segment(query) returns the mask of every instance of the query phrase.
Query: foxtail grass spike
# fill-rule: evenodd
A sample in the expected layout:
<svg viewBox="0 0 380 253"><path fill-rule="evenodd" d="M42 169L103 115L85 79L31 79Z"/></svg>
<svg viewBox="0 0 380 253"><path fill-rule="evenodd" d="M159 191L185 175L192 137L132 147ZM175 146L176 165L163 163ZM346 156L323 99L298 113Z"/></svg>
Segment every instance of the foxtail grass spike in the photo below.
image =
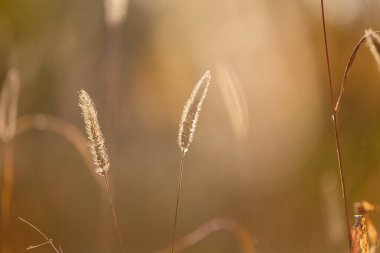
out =
<svg viewBox="0 0 380 253"><path fill-rule="evenodd" d="M105 175L110 167L110 163L105 145L105 141L97 118L97 112L95 108L94 104L91 98L86 91L82 90L79 93L79 106L81 109L85 124L85 128L88 136L90 149L93 156L94 162L96 166L96 172L101 175Z"/></svg>
<svg viewBox="0 0 380 253"><path fill-rule="evenodd" d="M208 88L211 80L211 76L210 71L206 71L200 80L195 86L192 92L190 97L186 103L184 108L179 126L178 140L178 144L181 150L184 154L187 152L190 145L193 139L194 134L196 127L198 119L202 106L204 100L207 94Z"/></svg>
<svg viewBox="0 0 380 253"><path fill-rule="evenodd" d="M193 139L193 137L202 105L207 93L211 78L210 71L206 71L200 80L195 86L192 92L190 97L186 103L183 111L182 116L179 127L178 140L178 144L181 150L181 161L180 172L178 180L178 186L176 204L173 228L171 249L171 253L175 252L176 231L179 208L180 196L182 185L183 172L184 164L184 158L187 151Z"/></svg>
<svg viewBox="0 0 380 253"><path fill-rule="evenodd" d="M125 252L124 249L124 244L122 239L114 205L110 188L108 181L107 174L110 164L106 148L104 139L97 117L97 112L95 108L94 104L90 96L83 89L79 93L79 107L81 108L87 134L90 141L89 144L90 149L93 156L94 162L97 167L96 172L103 176L106 190L112 211L114 221L114 225L118 236L121 249L121 252Z"/></svg>

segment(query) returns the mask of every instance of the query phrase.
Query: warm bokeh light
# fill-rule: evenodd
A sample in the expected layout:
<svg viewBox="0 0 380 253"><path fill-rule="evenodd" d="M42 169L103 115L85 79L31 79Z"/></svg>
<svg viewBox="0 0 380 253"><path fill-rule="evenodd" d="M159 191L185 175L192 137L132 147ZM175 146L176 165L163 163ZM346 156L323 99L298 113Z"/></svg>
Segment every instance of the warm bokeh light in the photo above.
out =
<svg viewBox="0 0 380 253"><path fill-rule="evenodd" d="M181 152L177 144L178 128L183 108L194 86L205 71L210 70L211 81L191 147L186 155L177 231L178 251L203 253L218 252L266 253L277 252L346 252L347 243L343 205L333 132L319 0L288 1L242 0L203 0L185 1L163 0L112 0L96 1L74 0L6 0L0 2L0 98L7 97L7 73L17 69L20 83L17 128L10 127L11 138L2 141L0 152L1 229L0 253L23 252L26 247L45 242L41 235L16 217L21 217L38 227L66 252L120 252L108 200L100 175L96 175L89 151L78 102L78 90L85 89L95 102L109 155L110 163L109 176L117 215L127 253L165 252L170 245L174 217ZM352 221L354 203L363 200L379 205L380 155L380 73L368 47L364 45L360 50L350 72L340 113L339 124ZM335 97L337 96L344 69L354 47L367 29L380 30L380 3L375 0L338 0L326 2L325 8ZM0 136L8 123L4 99L0 104ZM32 250L36 252L53 252L47 244ZM373 224L379 228L379 214L373 213Z"/></svg>

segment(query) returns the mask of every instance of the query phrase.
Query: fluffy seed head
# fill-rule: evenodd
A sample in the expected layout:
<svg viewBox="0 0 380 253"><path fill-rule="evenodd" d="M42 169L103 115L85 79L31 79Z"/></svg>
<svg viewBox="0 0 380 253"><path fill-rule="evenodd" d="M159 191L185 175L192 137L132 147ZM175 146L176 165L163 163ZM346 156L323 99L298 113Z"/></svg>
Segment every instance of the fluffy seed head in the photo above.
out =
<svg viewBox="0 0 380 253"><path fill-rule="evenodd" d="M211 78L210 71L206 71L200 80L195 86L192 92L190 97L186 103L184 108L179 126L178 140L178 144L181 150L184 154L187 152L190 145L193 139L193 137L196 127L200 111L201 111L202 105L207 93Z"/></svg>
<svg viewBox="0 0 380 253"><path fill-rule="evenodd" d="M83 89L79 93L79 107L81 108L86 130L89 140L88 144L91 152L93 156L94 162L96 166L96 172L102 175L106 174L110 166L109 160L106 148L104 139L97 117L97 112L95 108L94 104L90 96Z"/></svg>

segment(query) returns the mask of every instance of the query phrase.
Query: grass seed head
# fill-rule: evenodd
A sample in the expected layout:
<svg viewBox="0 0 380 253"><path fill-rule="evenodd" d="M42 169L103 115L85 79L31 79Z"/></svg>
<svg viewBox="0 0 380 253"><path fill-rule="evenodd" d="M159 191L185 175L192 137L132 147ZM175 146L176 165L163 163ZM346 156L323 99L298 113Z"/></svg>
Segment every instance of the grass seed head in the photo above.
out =
<svg viewBox="0 0 380 253"><path fill-rule="evenodd" d="M105 175L110 167L110 163L105 145L105 141L97 118L97 112L95 108L94 104L90 96L83 89L79 93L79 107L81 108L87 134L88 135L90 151L91 151L96 168L96 172L101 175Z"/></svg>
<svg viewBox="0 0 380 253"><path fill-rule="evenodd" d="M178 140L178 144L181 150L184 154L187 152L190 145L193 139L197 123L202 106L204 100L207 94L208 88L210 83L211 77L210 71L206 71L200 80L195 86L192 92L190 97L186 103L184 108L179 126Z"/></svg>

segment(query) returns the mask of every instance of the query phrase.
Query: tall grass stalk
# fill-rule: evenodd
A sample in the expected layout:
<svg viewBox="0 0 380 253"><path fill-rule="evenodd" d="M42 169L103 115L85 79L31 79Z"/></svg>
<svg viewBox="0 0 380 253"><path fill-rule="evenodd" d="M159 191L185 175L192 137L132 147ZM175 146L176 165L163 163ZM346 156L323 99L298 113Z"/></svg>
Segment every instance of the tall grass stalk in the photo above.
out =
<svg viewBox="0 0 380 253"><path fill-rule="evenodd" d="M125 43L123 43L124 33L124 24L127 16L128 4L129 0L104 0L104 15L106 27L106 36L105 61L105 100L106 102L104 108L105 121L104 128L107 133L108 138L112 140L118 140L118 136L120 132L120 113L121 103L120 97L124 71L122 52L123 52ZM103 234L104 233L112 230L112 226L109 226L106 215L101 215L101 223L104 231L100 232L100 251L104 252L109 250L109 242L104 239ZM119 164L118 143L117 141L108 142L108 151L113 157L113 167L120 167ZM106 207L102 206L100 208L100 213L104 214L108 211ZM106 198L108 197L102 194L102 198ZM112 186L112 177L109 182Z"/></svg>
<svg viewBox="0 0 380 253"><path fill-rule="evenodd" d="M181 161L179 177L175 212L174 219L172 238L171 252L174 253L175 251L176 230L177 226L177 221L179 209L180 196L182 185L184 162L185 154L186 154L193 139L197 123L204 99L206 97L211 78L210 72L206 71L200 80L195 86L192 92L190 97L186 103L184 108L179 126L178 140L178 144L180 148L181 152Z"/></svg>
<svg viewBox="0 0 380 253"><path fill-rule="evenodd" d="M105 141L97 118L97 112L94 104L90 96L82 89L79 94L79 106L82 111L82 115L84 119L86 131L89 139L89 145L93 158L94 162L96 166L96 172L102 176L103 176L108 197L110 205L112 210L114 226L117 233L122 253L124 251L124 244L122 239L114 205L107 175L110 165L109 159L105 145Z"/></svg>
<svg viewBox="0 0 380 253"><path fill-rule="evenodd" d="M18 110L18 103L20 84L20 78L19 71L15 68L11 68L7 73L0 96L0 139L2 144L2 176L0 202L1 225L0 227L1 233L5 235L0 240L1 248L4 252L9 251L8 247L11 224L11 212L13 189L14 167L14 148L12 142L15 135Z"/></svg>
<svg viewBox="0 0 380 253"><path fill-rule="evenodd" d="M359 41L352 52L346 65L341 84L340 91L337 98L335 103L332 83L330 63L329 56L327 36L326 29L324 7L324 2L325 1L321 0L321 7L323 27L324 42L326 58L328 74L332 111L332 118L334 127L335 139L339 169L342 189L345 208L346 223L348 240L350 252L353 252L353 247L356 242L353 241L351 230L351 226L349 216L348 199L346 187L346 183L343 163L338 125L338 118L345 87L348 77L351 68L356 58L358 52L362 44L364 44L370 36L377 35L380 31L370 31L365 34Z"/></svg>
<svg viewBox="0 0 380 253"><path fill-rule="evenodd" d="M351 228L349 216L348 199L346 187L346 183L344 169L342 156L341 151L340 137L339 135L337 118L338 116L338 111L334 108L335 101L333 91L332 79L330 63L328 45L327 35L326 28L324 6L324 2L325 1L321 0L321 8L323 31L325 52L327 67L329 84L330 96L331 100L332 112L332 118L334 130L336 148L341 184L345 209L345 213L347 234L348 239L349 249L351 249L352 239L350 230Z"/></svg>

